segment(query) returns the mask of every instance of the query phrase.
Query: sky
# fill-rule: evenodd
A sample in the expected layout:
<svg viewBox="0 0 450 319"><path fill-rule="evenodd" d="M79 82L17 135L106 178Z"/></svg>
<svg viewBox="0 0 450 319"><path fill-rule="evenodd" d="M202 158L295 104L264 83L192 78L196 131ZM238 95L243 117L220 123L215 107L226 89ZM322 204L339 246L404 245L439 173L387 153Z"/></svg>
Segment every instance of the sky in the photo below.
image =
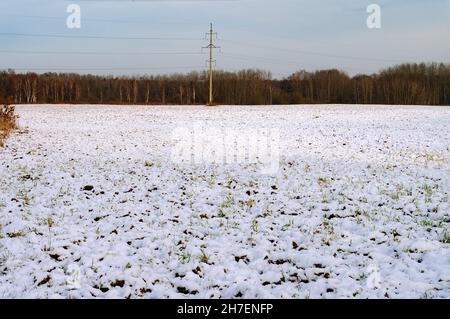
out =
<svg viewBox="0 0 450 319"><path fill-rule="evenodd" d="M79 73L126 75L172 73L206 69L209 50L201 49L209 43L204 39L211 21L217 34L216 44L220 49L215 50L216 68L226 70L257 68L272 72L274 78L281 78L301 69L310 70L338 68L352 75L361 73L369 74L402 62L441 62L450 63L450 0L199 0L195 1L183 0L133 0L1 0L0 5L0 69L12 68L22 72L69 71ZM81 29L69 29L65 23L69 15L66 11L69 4L78 4L81 9ZM366 11L369 4L378 4L381 9L381 29L369 29L366 22L369 15Z"/></svg>

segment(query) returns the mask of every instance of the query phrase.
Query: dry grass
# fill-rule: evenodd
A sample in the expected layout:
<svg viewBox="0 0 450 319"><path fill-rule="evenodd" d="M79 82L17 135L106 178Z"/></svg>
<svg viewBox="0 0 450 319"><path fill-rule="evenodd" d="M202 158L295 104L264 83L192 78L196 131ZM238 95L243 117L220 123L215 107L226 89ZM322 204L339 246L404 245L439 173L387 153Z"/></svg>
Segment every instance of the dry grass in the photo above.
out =
<svg viewBox="0 0 450 319"><path fill-rule="evenodd" d="M17 117L15 114L15 107L12 105L7 104L3 104L1 105L0 106L0 147L3 147L6 139L10 134L17 126L16 121Z"/></svg>

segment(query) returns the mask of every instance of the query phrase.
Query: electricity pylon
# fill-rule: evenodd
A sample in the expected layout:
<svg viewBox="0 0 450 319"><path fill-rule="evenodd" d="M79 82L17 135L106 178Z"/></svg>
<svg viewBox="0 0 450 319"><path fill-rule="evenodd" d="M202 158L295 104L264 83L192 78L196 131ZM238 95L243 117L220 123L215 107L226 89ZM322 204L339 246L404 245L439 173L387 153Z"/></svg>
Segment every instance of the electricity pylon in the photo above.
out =
<svg viewBox="0 0 450 319"><path fill-rule="evenodd" d="M213 32L213 25L211 22L210 27L210 32L205 35L209 36L210 44L207 46L202 48L209 49L210 53L209 66L209 97L208 106L212 106L214 104L213 97L213 63L217 62L213 59L213 50L215 49L219 49L220 47L215 46L213 41L215 35L217 38L217 33Z"/></svg>

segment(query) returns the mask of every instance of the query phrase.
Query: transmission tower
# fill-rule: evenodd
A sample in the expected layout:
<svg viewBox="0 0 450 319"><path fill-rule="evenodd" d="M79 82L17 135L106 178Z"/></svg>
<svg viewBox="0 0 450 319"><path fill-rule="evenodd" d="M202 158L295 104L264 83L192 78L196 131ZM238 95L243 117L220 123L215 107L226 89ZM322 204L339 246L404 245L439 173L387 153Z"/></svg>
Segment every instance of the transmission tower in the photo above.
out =
<svg viewBox="0 0 450 319"><path fill-rule="evenodd" d="M209 65L209 97L208 106L213 106L214 103L213 98L213 63L217 62L213 59L213 50L215 49L219 49L220 47L215 46L214 43L214 36L217 37L217 32L216 34L213 30L213 25L211 22L210 27L210 32L206 34L207 38L209 35L209 40L210 42L208 46L202 48L209 49L210 55L210 57L208 61Z"/></svg>

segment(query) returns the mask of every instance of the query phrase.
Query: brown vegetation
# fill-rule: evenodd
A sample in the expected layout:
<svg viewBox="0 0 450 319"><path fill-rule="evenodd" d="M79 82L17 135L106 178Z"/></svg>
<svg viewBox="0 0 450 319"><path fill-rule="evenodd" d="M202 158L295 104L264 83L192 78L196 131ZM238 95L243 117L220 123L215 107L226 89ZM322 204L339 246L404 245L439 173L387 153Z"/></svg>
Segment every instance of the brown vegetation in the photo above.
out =
<svg viewBox="0 0 450 319"><path fill-rule="evenodd" d="M321 103L354 104L391 104L450 105L450 64L403 64L382 71L376 74L349 76L340 70L325 70L313 72L299 71L284 79L274 80L269 72L258 70L246 70L235 72L217 71L214 75L215 86L214 90L215 102L221 104L310 104ZM13 71L0 72L0 96L12 96L15 103L100 103L123 104L204 104L208 98L208 89L207 72L153 76L123 77L47 73L38 75L34 73L17 74Z"/></svg>
<svg viewBox="0 0 450 319"><path fill-rule="evenodd" d="M16 119L15 110L14 106L8 103L0 103L0 147L4 147L4 142L11 132L12 130L16 128Z"/></svg>

